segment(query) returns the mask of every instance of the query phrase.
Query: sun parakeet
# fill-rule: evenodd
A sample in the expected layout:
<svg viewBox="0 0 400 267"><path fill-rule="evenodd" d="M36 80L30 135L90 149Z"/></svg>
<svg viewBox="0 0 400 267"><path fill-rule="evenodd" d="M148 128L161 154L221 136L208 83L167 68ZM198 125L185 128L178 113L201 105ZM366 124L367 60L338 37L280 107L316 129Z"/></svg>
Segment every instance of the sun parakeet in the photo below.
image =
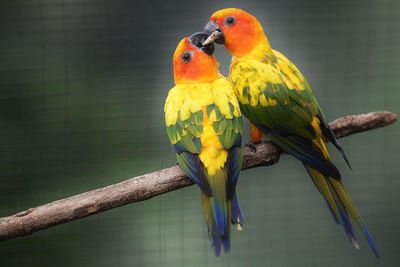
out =
<svg viewBox="0 0 400 267"><path fill-rule="evenodd" d="M204 33L196 33L180 41L173 56L174 75L175 85L169 92L165 105L165 120L168 137L174 148L179 166L201 189L201 196L210 239L215 253L219 257L222 247L226 253L230 248L230 223L235 224L240 231L243 219L236 194L236 186L242 164L241 146L242 138L242 122L239 104L229 81L219 73L217 61L213 55L214 49L213 43L204 47L200 44L209 36Z"/></svg>
<svg viewBox="0 0 400 267"><path fill-rule="evenodd" d="M254 16L242 10L234 8L218 10L211 17L203 30L210 35L203 44L206 45L212 42L223 44L233 56L230 68L229 77L238 99L242 113L265 135L284 150L301 161L305 167L315 185L323 196L336 222L342 226L355 248L359 248L350 217L364 234L375 255L379 257L377 249L361 217L342 182L340 173L331 161L326 144L328 140L339 150L349 166L349 162L328 124L322 111L307 81L296 66L280 52L272 49L260 23ZM252 131L252 140L259 139L261 136Z"/></svg>

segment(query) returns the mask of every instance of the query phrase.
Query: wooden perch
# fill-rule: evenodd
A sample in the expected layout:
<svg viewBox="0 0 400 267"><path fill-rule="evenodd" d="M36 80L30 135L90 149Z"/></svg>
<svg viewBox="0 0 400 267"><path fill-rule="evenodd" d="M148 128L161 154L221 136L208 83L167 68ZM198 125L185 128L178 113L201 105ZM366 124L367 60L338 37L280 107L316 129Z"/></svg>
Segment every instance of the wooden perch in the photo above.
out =
<svg viewBox="0 0 400 267"><path fill-rule="evenodd" d="M169 168L164 169L129 179L125 181L102 188L86 192L67 198L29 209L8 217L0 218L0 240L10 239L16 237L29 235L37 231L67 222L95 214L127 204L146 200L162 194L194 184L181 170L177 165ZM384 111L379 111L366 114L345 116L333 121L330 125L338 138L364 131L386 126L395 122L397 118L396 114ZM262 166L267 166L277 163L282 152L281 149L270 142L257 145L257 152L253 152L245 146L244 151L243 169L247 169Z"/></svg>

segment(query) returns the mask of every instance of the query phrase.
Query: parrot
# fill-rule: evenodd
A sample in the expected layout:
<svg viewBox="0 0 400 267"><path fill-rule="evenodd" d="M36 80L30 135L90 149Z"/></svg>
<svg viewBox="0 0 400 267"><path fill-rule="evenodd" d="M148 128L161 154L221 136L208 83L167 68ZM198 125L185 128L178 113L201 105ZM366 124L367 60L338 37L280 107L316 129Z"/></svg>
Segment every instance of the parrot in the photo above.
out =
<svg viewBox="0 0 400 267"><path fill-rule="evenodd" d="M332 130L326 121L325 116L314 95L308 82L300 71L286 56L272 48L261 24L256 17L243 10L235 8L226 8L215 12L202 30L210 36L201 44L206 46L212 43L223 44L232 56L228 78L232 84L235 93L238 99L242 114L251 121L251 139L253 143L260 142L263 135L289 154L301 161L318 190L322 194L335 222L341 225L355 248L360 249L353 228L353 223L361 230L376 257L379 258L378 250L363 220L342 181L341 174L332 162L326 144L328 140L337 148L350 168L350 163Z"/></svg>
<svg viewBox="0 0 400 267"><path fill-rule="evenodd" d="M242 118L239 104L230 82L219 71L219 64L214 56L214 43L203 47L202 43L209 36L203 32L197 32L181 40L176 49L173 56L174 79L175 85L170 90L166 99L164 108L166 129L169 140L173 147L179 166L192 181L200 187L202 204L208 228L208 234L214 253L218 257L223 249L225 253L230 252L230 232L231 224L235 225L238 230L242 229L243 217L238 200L236 190L239 175L242 165Z"/></svg>

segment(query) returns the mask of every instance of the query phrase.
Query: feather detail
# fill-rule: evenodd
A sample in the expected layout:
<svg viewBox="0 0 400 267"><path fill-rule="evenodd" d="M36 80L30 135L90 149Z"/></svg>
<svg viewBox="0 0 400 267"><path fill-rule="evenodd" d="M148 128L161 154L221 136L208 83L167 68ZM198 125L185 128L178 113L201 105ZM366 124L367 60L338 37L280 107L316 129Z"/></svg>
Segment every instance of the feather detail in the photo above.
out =
<svg viewBox="0 0 400 267"><path fill-rule="evenodd" d="M208 227L208 233L211 244L212 247L216 256L220 256L222 248L226 252L230 251L230 223L227 219L231 217L231 212L230 201L227 201L226 197L226 193L220 191L226 191L215 188L215 186L220 187L219 186L223 185L224 181L221 181L221 177L211 177L208 179L216 181L211 183L211 187L213 188L213 196L211 197L202 192L202 202L207 225ZM216 175L223 175L220 170Z"/></svg>
<svg viewBox="0 0 400 267"><path fill-rule="evenodd" d="M329 208L336 223L340 224L342 226L354 247L359 250L359 245L354 233L353 227L350 218L355 222L358 227L363 233L372 250L377 258L380 258L379 253L374 242L353 202L350 197L342 182L334 178L323 175L322 173L306 165L305 166L314 183L324 198Z"/></svg>
<svg viewBox="0 0 400 267"><path fill-rule="evenodd" d="M241 231L243 228L244 221L242 213L237 196L237 193L235 192L231 200L231 220L232 224L236 225L237 230Z"/></svg>
<svg viewBox="0 0 400 267"><path fill-rule="evenodd" d="M322 111L306 79L292 62L279 52L272 49L274 55L259 59L242 57L238 58L231 64L229 76L239 101L242 112L252 123L276 144L284 150L298 159L305 165L314 183L323 196L336 223L341 225L355 248L360 248L355 236L352 224L353 221L363 233L375 255L379 257L377 249L354 204L351 200L341 181L341 173L331 161L325 141L329 139L339 151L350 168L350 163L340 145L336 139L325 119Z"/></svg>
<svg viewBox="0 0 400 267"><path fill-rule="evenodd" d="M201 188L202 202L211 244L216 256L220 255L222 251L228 252L230 248L230 235L231 223L236 224L238 228L242 227L243 219L236 193L236 187L242 163L241 145L242 137L242 124L241 113L239 105L230 83L221 76L212 83L200 83L178 84L169 91L165 106L165 121L167 129L167 134L177 156L178 163L181 169Z"/></svg>

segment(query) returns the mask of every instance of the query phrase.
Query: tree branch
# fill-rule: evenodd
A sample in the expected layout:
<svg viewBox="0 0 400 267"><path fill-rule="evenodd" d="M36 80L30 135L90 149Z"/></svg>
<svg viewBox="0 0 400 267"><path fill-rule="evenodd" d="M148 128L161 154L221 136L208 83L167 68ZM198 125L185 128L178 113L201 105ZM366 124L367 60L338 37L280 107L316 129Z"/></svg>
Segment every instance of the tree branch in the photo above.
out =
<svg viewBox="0 0 400 267"><path fill-rule="evenodd" d="M168 168L129 179L125 181L102 188L94 190L29 209L8 217L0 218L0 240L10 239L16 237L29 235L37 231L48 228L53 226L99 213L114 208L124 205L149 199L159 195L185 187L194 184L189 178L188 179L178 166ZM330 125L338 138L356 133L386 126L395 122L397 118L396 114L384 111L379 111L366 114L346 116L333 121ZM260 166L268 166L277 163L282 152L281 149L270 142L257 144L257 152L252 152L249 148L245 147L243 157L243 169L254 168Z"/></svg>

